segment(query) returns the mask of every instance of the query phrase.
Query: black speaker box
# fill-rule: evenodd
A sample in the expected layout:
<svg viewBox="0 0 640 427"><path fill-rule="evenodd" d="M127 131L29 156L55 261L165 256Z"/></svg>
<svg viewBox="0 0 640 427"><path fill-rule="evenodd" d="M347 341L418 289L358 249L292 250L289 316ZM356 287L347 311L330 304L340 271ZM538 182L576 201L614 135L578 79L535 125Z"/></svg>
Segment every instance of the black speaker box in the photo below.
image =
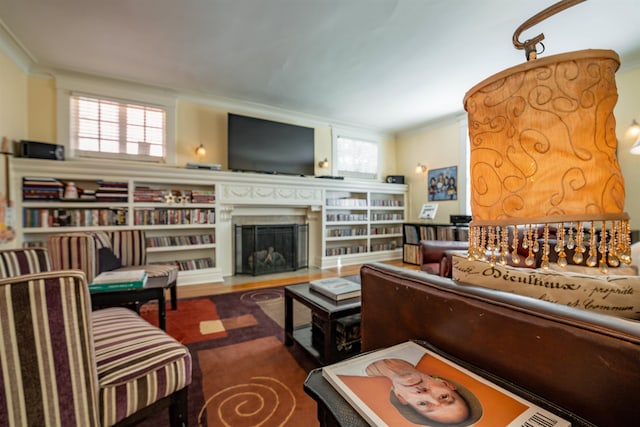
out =
<svg viewBox="0 0 640 427"><path fill-rule="evenodd" d="M39 142L35 141L21 140L19 144L19 153L20 157L56 160L64 160L64 146L55 144Z"/></svg>
<svg viewBox="0 0 640 427"><path fill-rule="evenodd" d="M389 175L388 177L387 175L386 181L387 183L404 184L404 176L402 175Z"/></svg>

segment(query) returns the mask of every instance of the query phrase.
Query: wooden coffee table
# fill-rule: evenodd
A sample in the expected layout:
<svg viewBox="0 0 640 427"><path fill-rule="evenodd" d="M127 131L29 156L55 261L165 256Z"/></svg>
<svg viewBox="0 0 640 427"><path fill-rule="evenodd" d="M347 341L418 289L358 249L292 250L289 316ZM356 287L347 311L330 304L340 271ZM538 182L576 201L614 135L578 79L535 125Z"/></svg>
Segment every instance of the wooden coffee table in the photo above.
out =
<svg viewBox="0 0 640 427"><path fill-rule="evenodd" d="M336 343L336 324L339 319L361 312L361 301L359 297L339 302L334 301L310 290L308 283L285 286L285 346L292 346L296 341L323 365L330 364L352 355L342 355L338 353ZM312 325L306 325L302 327L294 328L294 314L293 305L294 299L310 309L315 316L319 319L323 335L323 346L322 353L312 346Z"/></svg>

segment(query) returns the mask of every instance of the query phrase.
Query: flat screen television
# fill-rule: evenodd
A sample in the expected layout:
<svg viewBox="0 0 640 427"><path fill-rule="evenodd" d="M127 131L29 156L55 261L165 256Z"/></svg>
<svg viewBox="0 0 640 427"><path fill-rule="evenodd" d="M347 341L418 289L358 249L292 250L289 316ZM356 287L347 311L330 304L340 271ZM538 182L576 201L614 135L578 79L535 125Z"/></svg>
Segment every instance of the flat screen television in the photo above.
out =
<svg viewBox="0 0 640 427"><path fill-rule="evenodd" d="M228 169L235 171L245 171L278 174L297 175L314 175L315 158L314 153L314 129L306 127L228 113Z"/></svg>

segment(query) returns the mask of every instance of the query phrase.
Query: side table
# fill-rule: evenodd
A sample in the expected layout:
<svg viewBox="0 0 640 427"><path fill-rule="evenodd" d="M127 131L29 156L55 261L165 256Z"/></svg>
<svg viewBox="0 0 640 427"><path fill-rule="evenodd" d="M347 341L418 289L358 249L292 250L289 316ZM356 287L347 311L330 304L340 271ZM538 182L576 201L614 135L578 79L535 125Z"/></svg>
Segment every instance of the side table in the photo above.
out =
<svg viewBox="0 0 640 427"><path fill-rule="evenodd" d="M336 324L338 320L347 316L360 313L361 305L360 297L338 302L333 301L310 290L308 283L285 286L285 345L290 346L297 342L323 365L336 362L354 354L340 354L337 349L336 340ZM310 309L313 315L317 317L322 334L322 348L319 352L312 344L312 326L294 329L293 306L294 299Z"/></svg>

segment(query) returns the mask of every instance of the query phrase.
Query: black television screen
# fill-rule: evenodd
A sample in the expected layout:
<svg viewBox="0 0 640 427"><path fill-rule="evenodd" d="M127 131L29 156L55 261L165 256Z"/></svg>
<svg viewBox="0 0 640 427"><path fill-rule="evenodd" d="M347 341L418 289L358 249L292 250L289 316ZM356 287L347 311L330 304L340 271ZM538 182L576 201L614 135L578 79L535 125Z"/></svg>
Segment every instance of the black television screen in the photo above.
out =
<svg viewBox="0 0 640 427"><path fill-rule="evenodd" d="M314 151L314 129L305 127L228 113L228 169L236 171L244 171L296 175L313 175L315 162Z"/></svg>

